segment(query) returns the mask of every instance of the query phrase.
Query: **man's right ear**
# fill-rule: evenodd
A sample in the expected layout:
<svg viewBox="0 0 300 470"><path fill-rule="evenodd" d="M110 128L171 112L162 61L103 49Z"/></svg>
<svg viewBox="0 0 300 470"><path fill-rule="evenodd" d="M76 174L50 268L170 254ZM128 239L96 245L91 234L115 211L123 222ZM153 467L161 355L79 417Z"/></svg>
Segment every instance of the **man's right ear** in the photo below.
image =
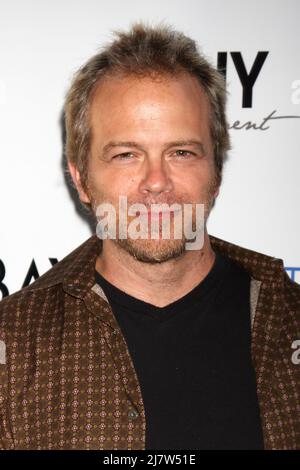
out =
<svg viewBox="0 0 300 470"><path fill-rule="evenodd" d="M79 197L82 202L89 203L91 202L90 199L87 194L84 190L82 186L80 173L75 165L75 164L68 160L67 162L69 170L70 173L74 184L78 192L79 196Z"/></svg>

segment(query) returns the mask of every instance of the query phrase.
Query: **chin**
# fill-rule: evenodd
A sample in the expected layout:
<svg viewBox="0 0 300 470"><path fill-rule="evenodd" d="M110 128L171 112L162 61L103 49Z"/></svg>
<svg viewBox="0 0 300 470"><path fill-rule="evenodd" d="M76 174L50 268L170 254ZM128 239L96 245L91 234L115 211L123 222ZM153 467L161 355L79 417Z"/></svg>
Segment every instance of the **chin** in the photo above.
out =
<svg viewBox="0 0 300 470"><path fill-rule="evenodd" d="M185 253L185 240L180 239L176 240L166 240L162 239L156 240L145 240L139 239L135 240L129 239L119 239L115 241L120 247L137 260L146 263L151 263L153 264L166 262L177 258L181 256Z"/></svg>

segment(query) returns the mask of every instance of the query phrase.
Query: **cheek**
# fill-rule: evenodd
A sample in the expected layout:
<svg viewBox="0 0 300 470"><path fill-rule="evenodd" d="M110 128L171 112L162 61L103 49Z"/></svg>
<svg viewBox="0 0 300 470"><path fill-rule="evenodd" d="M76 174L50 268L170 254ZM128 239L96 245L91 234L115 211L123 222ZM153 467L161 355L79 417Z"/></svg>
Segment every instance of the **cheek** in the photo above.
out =
<svg viewBox="0 0 300 470"><path fill-rule="evenodd" d="M138 179L132 176L123 174L118 174L117 171L111 172L107 172L103 171L93 175L92 179L93 191L95 195L99 198L105 199L111 201L117 201L120 195L129 196L131 194L136 192L136 188Z"/></svg>
<svg viewBox="0 0 300 470"><path fill-rule="evenodd" d="M215 185L215 180L216 176L214 168L210 163L203 165L193 169L193 171L189 171L185 172L177 182L189 192L196 194L202 194L207 192L211 187Z"/></svg>

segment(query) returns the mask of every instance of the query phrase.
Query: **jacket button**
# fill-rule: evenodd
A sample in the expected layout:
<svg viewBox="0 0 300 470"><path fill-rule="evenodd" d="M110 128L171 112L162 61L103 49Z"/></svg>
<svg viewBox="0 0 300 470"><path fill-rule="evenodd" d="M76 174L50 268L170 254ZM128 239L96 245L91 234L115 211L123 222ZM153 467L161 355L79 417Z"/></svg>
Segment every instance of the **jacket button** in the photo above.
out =
<svg viewBox="0 0 300 470"><path fill-rule="evenodd" d="M138 412L134 409L132 409L128 411L128 418L132 420L136 419L138 416Z"/></svg>

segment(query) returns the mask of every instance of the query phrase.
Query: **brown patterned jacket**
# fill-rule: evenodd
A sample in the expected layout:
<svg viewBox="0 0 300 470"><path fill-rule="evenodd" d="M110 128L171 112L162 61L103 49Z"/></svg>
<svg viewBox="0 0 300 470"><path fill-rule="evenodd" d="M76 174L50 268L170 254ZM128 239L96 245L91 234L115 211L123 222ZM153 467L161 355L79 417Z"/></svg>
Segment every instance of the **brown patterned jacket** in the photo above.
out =
<svg viewBox="0 0 300 470"><path fill-rule="evenodd" d="M0 303L0 449L103 449L136 450L145 448L146 423L140 386L126 343L103 292L95 282L94 274L96 258L102 242L94 235L29 286L3 299ZM300 285L290 280L284 269L282 261L232 244L210 235L211 245L243 266L251 275L252 356L256 373L258 395L266 449L300 449Z"/></svg>

